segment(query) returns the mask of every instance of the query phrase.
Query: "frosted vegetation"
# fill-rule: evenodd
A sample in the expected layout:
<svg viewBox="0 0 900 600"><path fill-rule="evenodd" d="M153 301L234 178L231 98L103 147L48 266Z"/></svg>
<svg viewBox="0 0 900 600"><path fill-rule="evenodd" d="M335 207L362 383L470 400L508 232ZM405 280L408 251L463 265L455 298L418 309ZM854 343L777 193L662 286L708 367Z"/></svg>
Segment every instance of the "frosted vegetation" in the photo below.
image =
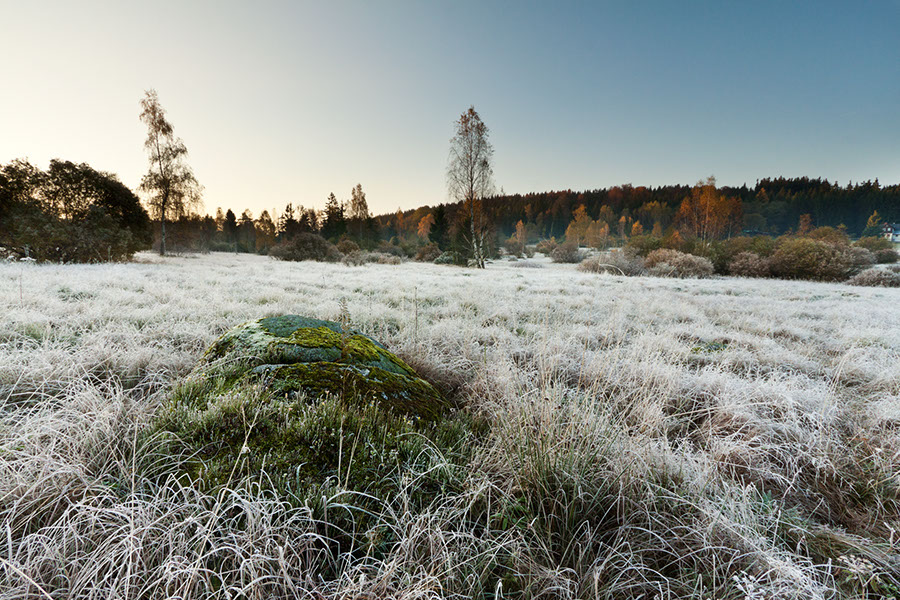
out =
<svg viewBox="0 0 900 600"><path fill-rule="evenodd" d="M220 254L164 259L140 253L136 263L98 265L2 264L0 273L0 598L447 598L451 597L646 598L875 598L896 596L900 575L900 290L824 283L736 279L682 280L592 273L545 261L491 264L483 271L419 263L362 265L281 262L253 255ZM335 320L343 297L355 328L381 341L485 425L463 454L451 456L425 446L413 470L394 474L396 495L377 499L364 531L346 531L360 496L332 480L317 498L286 500L251 482L202 493L177 476L180 457L166 455L146 432L165 394L224 330L247 320L288 313ZM447 484L428 504L410 502L420 479L439 471Z"/></svg>

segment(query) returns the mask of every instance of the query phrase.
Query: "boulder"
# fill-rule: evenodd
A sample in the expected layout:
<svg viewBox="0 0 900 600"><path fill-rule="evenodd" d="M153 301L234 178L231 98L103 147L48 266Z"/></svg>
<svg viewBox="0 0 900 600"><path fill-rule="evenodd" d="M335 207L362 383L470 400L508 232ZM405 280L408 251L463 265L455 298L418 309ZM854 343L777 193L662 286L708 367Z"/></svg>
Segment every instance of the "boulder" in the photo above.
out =
<svg viewBox="0 0 900 600"><path fill-rule="evenodd" d="M447 406L438 391L380 343L355 331L344 331L339 323L294 315L287 315L261 319L240 325L227 332L209 348L194 374L206 377L239 364L248 379L261 381L265 388L280 396L301 393L313 396L331 394L355 403L375 401L396 413L429 420L438 419Z"/></svg>
<svg viewBox="0 0 900 600"><path fill-rule="evenodd" d="M252 480L285 493L307 497L312 488L328 485L380 495L396 483L395 473L428 455L427 447L458 447L468 427L438 391L380 343L334 322L291 315L259 319L235 327L216 340L186 379L174 388L156 417L151 433L180 449L182 469L199 487L210 489Z"/></svg>

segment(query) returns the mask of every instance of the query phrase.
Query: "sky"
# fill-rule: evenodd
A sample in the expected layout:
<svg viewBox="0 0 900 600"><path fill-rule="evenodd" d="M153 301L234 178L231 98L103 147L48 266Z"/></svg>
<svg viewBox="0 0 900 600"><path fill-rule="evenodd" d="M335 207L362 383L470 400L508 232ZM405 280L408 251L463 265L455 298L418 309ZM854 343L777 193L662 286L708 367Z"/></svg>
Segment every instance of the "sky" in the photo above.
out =
<svg viewBox="0 0 900 600"><path fill-rule="evenodd" d="M204 213L222 209L280 212L287 203L322 208L330 192L345 200L360 182L375 214L447 202L446 166L455 120L472 104L490 129L497 189L512 193L634 185L690 184L714 174L721 185L754 185L759 177L810 176L846 183L878 178L882 184L900 184L900 0L857 2L734 1L604 2L453 1L133 2L0 0L0 163L23 157L44 169L53 157L84 163L115 174L134 190L148 168L139 103L147 89L156 89L170 121L189 149L189 162L204 189Z"/></svg>

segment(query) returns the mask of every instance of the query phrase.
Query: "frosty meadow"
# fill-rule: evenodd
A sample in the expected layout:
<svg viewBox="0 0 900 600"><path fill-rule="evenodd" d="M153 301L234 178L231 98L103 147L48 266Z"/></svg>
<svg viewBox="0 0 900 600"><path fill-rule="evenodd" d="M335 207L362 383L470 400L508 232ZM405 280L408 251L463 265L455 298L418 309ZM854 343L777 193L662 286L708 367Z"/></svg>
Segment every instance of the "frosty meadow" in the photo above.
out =
<svg viewBox="0 0 900 600"><path fill-rule="evenodd" d="M543 261L495 262L482 271L415 263L350 267L339 264L282 262L251 255L216 254L166 258L140 253L135 263L98 265L0 264L0 511L4 530L0 553L0 598L229 598L446 597L872 598L896 595L900 526L900 290L821 283L735 279L685 280L598 275ZM464 444L442 450L425 444L414 463L392 473L394 494L374 498L334 477L307 498L277 498L259 476L208 492L178 474L178 461L145 433L164 396L221 333L240 322L293 312L326 319L340 318L341 298L354 327L379 340L459 404L461 412L480 423ZM441 482L424 501L411 501L424 480Z"/></svg>

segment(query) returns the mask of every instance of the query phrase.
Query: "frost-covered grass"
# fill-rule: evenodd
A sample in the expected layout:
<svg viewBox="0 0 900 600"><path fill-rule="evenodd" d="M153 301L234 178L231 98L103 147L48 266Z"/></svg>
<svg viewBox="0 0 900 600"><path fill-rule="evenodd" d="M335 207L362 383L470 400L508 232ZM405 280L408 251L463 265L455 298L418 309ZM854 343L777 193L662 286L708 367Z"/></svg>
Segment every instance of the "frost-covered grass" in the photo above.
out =
<svg viewBox="0 0 900 600"><path fill-rule="evenodd" d="M415 263L359 266L280 262L257 256L221 254L160 259L147 253L131 264L74 266L1 264L0 273L0 598L196 598L447 597L872 598L897 596L900 545L900 290L818 283L736 279L678 280L593 274L546 262L537 270L499 261L482 271ZM344 297L355 327L383 342L489 426L454 489L423 510L409 509L416 472L399 475L401 494L383 501L377 526L359 535L368 545L336 551L328 515L352 507L354 495L336 485L317 502L288 503L250 485L208 496L167 475L175 464L142 435L167 388L187 372L207 346L229 327L250 319L288 313L335 319ZM422 456L422 471L443 468L441 455Z"/></svg>

